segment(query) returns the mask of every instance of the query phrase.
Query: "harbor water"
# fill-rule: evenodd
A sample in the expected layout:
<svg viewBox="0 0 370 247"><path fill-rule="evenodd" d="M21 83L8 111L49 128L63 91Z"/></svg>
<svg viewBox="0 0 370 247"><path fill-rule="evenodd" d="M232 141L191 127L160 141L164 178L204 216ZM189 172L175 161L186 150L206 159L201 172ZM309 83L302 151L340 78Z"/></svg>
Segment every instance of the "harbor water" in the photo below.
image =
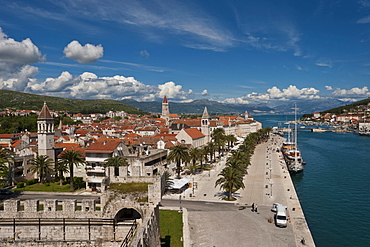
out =
<svg viewBox="0 0 370 247"><path fill-rule="evenodd" d="M301 151L303 159L307 164L302 174L294 175L292 178L308 224L314 239L316 246L358 246L370 246L370 137L362 136L353 133L313 132L307 129L298 129L298 147ZM276 115L265 115L263 116L255 116L256 120L262 122L263 127L271 127L280 125L287 127L284 122L294 120L294 116Z"/></svg>

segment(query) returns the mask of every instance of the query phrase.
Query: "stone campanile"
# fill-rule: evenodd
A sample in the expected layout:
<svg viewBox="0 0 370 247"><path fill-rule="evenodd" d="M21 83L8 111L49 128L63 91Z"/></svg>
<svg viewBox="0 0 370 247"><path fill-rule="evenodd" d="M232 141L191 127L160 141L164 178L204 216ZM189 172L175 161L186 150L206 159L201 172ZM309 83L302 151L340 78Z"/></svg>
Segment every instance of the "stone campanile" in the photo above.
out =
<svg viewBox="0 0 370 247"><path fill-rule="evenodd" d="M162 102L162 111L161 118L165 119L167 127L169 125L170 119L170 113L169 108L168 101L165 95L164 98Z"/></svg>
<svg viewBox="0 0 370 247"><path fill-rule="evenodd" d="M38 155L45 155L50 156L48 157L54 161L55 161L54 142L54 120L46 104L46 102L45 101L37 121L38 131Z"/></svg>
<svg viewBox="0 0 370 247"><path fill-rule="evenodd" d="M205 142L208 143L210 142L210 118L208 112L207 107L205 107L202 115L201 124L201 131L205 136Z"/></svg>

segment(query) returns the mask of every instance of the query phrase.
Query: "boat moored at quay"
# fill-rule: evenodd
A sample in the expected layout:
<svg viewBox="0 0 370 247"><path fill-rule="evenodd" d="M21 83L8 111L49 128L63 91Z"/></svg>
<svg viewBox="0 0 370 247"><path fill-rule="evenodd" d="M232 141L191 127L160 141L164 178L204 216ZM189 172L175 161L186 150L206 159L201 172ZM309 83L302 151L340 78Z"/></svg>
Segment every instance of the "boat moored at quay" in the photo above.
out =
<svg viewBox="0 0 370 247"><path fill-rule="evenodd" d="M293 174L299 173L303 172L305 162L303 162L300 150L298 149L297 144L298 139L297 138L297 124L296 115L295 113L295 117L294 126L295 124L294 132L293 141L290 140L291 138L290 132L288 132L288 139L285 143L284 141L281 150L285 161L289 172ZM296 107L295 110L296 112Z"/></svg>

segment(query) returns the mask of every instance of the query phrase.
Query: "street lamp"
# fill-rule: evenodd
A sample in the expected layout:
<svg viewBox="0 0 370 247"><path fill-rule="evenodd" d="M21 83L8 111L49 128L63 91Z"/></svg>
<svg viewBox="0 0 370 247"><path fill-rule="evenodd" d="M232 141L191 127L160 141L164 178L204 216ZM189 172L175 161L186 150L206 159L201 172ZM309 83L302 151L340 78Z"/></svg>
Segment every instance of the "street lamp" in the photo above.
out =
<svg viewBox="0 0 370 247"><path fill-rule="evenodd" d="M271 172L272 174L272 167L269 168L270 172L270 181L272 177Z"/></svg>
<svg viewBox="0 0 370 247"><path fill-rule="evenodd" d="M182 211L181 196L182 196L180 193L179 198L180 207L179 212L183 212Z"/></svg>
<svg viewBox="0 0 370 247"><path fill-rule="evenodd" d="M270 183L271 193L270 194L272 198L273 194L272 196L272 191L273 181L271 180L268 182Z"/></svg>

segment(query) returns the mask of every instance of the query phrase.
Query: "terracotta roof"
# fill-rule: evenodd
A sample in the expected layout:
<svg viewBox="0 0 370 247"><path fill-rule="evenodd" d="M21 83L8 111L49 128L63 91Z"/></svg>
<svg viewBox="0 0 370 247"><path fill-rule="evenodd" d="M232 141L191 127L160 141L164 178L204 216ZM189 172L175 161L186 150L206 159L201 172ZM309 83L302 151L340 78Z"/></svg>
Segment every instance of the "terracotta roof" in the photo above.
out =
<svg viewBox="0 0 370 247"><path fill-rule="evenodd" d="M11 145L11 147L15 147L21 143L23 141L19 140L17 141L13 141Z"/></svg>
<svg viewBox="0 0 370 247"><path fill-rule="evenodd" d="M201 133L202 132L195 128L190 128L188 129L184 129L184 130L192 139L196 139L200 138L205 137L205 135Z"/></svg>
<svg viewBox="0 0 370 247"><path fill-rule="evenodd" d="M38 119L53 119L53 117L52 117L50 112L46 104L46 102L44 102L44 104L39 116L38 115Z"/></svg>
<svg viewBox="0 0 370 247"><path fill-rule="evenodd" d="M108 141L98 141L94 143L93 143L88 147L85 148L85 152L88 153L110 153L114 151L120 143L121 142L115 141L110 140Z"/></svg>
<svg viewBox="0 0 370 247"><path fill-rule="evenodd" d="M170 141L168 141L167 143L166 141L165 148L167 148L168 150L168 148L176 146Z"/></svg>
<svg viewBox="0 0 370 247"><path fill-rule="evenodd" d="M70 150L74 150L80 152L83 158L87 157L86 156L86 153L84 149L80 147L68 147L62 151L58 156L59 157L66 152Z"/></svg>
<svg viewBox="0 0 370 247"><path fill-rule="evenodd" d="M181 119L183 120L178 120L173 123L176 123L185 124L190 127L200 127L201 125L201 119Z"/></svg>
<svg viewBox="0 0 370 247"><path fill-rule="evenodd" d="M4 138L8 139L13 138L14 134L0 134L0 138Z"/></svg>
<svg viewBox="0 0 370 247"><path fill-rule="evenodd" d="M76 143L56 143L55 146L57 148L67 148L80 147L80 145Z"/></svg>

